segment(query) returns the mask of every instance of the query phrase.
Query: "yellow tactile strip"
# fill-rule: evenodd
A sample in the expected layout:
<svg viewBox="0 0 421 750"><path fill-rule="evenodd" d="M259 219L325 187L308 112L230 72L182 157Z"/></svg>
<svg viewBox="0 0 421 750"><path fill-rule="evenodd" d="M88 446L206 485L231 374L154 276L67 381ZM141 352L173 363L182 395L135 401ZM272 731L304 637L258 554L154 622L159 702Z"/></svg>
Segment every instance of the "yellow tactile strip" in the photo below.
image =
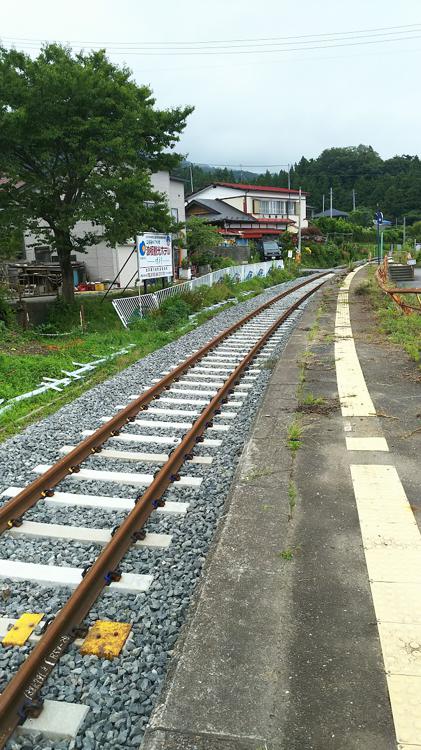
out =
<svg viewBox="0 0 421 750"><path fill-rule="evenodd" d="M365 381L358 358L354 342L352 338L338 338L342 335L335 329L335 356L338 390L340 401L342 416L346 417L371 416L375 415L375 408L366 386Z"/></svg>
<svg viewBox="0 0 421 750"><path fill-rule="evenodd" d="M351 475L360 522L362 538L378 626L397 740L400 750L421 750L421 536L396 468L391 465L368 463L370 451L378 457L388 450L387 441L380 436L367 437L346 437L346 446L352 456ZM349 319L348 290L355 272L348 275L339 293L335 331L335 354L339 397L344 417L358 416L371 417L375 412L358 359ZM362 464L357 463L358 451L364 451Z"/></svg>

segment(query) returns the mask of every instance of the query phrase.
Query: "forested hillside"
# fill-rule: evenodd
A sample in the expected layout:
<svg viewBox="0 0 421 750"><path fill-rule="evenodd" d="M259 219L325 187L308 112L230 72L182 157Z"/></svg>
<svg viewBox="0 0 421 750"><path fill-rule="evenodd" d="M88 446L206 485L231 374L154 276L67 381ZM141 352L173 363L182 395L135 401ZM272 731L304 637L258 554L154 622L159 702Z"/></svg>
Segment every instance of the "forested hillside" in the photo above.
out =
<svg viewBox="0 0 421 750"><path fill-rule="evenodd" d="M304 155L299 162L292 167L290 175L292 188L301 187L310 193L309 202L319 212L322 208L322 196L325 195L325 208L329 206L329 188L333 187L333 202L335 207L347 211L352 210L352 191L355 190L357 207L365 206L374 210L378 205L389 220L400 220L406 215L408 224L421 219L421 162L418 156L403 155L384 160L379 155L371 146L360 145L356 147L330 148L324 151L316 158L307 159ZM223 169L210 170L193 165L194 190L214 181L240 181L241 172L237 170ZM267 172L259 175L253 175L249 172L243 172L243 180L257 184L287 187L287 171L276 173ZM177 169L177 174L186 179L186 193L190 192L190 178L189 165L185 164Z"/></svg>

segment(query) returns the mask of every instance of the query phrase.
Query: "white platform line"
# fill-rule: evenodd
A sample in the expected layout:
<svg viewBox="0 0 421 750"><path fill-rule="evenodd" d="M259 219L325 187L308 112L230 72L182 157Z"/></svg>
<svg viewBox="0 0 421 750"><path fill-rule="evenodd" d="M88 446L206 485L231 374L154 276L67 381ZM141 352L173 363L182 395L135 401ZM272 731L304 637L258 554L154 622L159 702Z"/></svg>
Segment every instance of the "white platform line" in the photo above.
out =
<svg viewBox="0 0 421 750"><path fill-rule="evenodd" d="M135 504L135 498L124 498L108 496L90 495L56 491L52 497L45 498L43 502L50 506L66 506L85 507L102 509L112 511L131 511ZM186 514L189 506L189 502L179 502L167 501L163 507L158 507L155 512L165 514L178 514L182 515ZM11 486L1 494L2 497L14 497L20 493L24 488Z"/></svg>
<svg viewBox="0 0 421 750"><path fill-rule="evenodd" d="M88 480L110 482L117 482L121 484L148 486L153 482L153 474L106 471L101 470L83 469L82 467L78 473L69 474L67 478L75 480L86 481ZM182 476L179 481L172 483L176 487L199 487L202 482L202 478L187 476ZM35 467L32 471L38 474L42 474L51 468L51 464L42 464Z"/></svg>
<svg viewBox="0 0 421 750"><path fill-rule="evenodd" d="M7 559L0 559L0 578L4 579L32 581L41 585L63 586L74 588L82 581L82 568L78 568L50 565L45 565ZM104 589L104 593L109 589L113 589L119 593L136 593L147 591L153 581L153 576L140 574L123 573L120 581L112 583Z"/></svg>

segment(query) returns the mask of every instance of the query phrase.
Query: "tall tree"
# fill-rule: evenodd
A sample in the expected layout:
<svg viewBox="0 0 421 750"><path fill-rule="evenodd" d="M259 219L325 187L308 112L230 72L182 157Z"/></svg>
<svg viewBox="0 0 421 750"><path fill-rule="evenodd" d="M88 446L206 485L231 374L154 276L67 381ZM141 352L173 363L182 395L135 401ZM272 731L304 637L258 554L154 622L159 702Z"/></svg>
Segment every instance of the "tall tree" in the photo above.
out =
<svg viewBox="0 0 421 750"><path fill-rule="evenodd" d="M15 231L17 214L21 225L57 251L62 272L64 298L71 303L74 293L70 254L105 239L110 246L126 241L137 231L154 229L168 231L172 223L163 195L153 191L150 181L150 172L175 167L180 157L171 151L185 126L192 107L158 110L149 87L136 85L128 68L113 65L103 51L74 54L66 47L54 44L44 47L36 60L16 50L0 49L0 176L4 176L0 192L0 229ZM82 221L89 222L87 231L80 231Z"/></svg>

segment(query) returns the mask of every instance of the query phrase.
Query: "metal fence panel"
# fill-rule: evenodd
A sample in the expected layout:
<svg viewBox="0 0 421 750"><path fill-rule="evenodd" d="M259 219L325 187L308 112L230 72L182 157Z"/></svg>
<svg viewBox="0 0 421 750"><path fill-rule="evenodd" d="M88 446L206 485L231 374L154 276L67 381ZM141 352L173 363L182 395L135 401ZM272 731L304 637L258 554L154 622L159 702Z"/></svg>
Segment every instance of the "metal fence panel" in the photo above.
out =
<svg viewBox="0 0 421 750"><path fill-rule="evenodd" d="M185 282L162 289L154 293L139 295L111 300L113 305L124 326L128 327L130 323L158 309L165 300L203 286L211 286L228 276L235 282L241 282L257 276L265 277L272 268L284 268L282 259L257 263L232 266L212 272Z"/></svg>

